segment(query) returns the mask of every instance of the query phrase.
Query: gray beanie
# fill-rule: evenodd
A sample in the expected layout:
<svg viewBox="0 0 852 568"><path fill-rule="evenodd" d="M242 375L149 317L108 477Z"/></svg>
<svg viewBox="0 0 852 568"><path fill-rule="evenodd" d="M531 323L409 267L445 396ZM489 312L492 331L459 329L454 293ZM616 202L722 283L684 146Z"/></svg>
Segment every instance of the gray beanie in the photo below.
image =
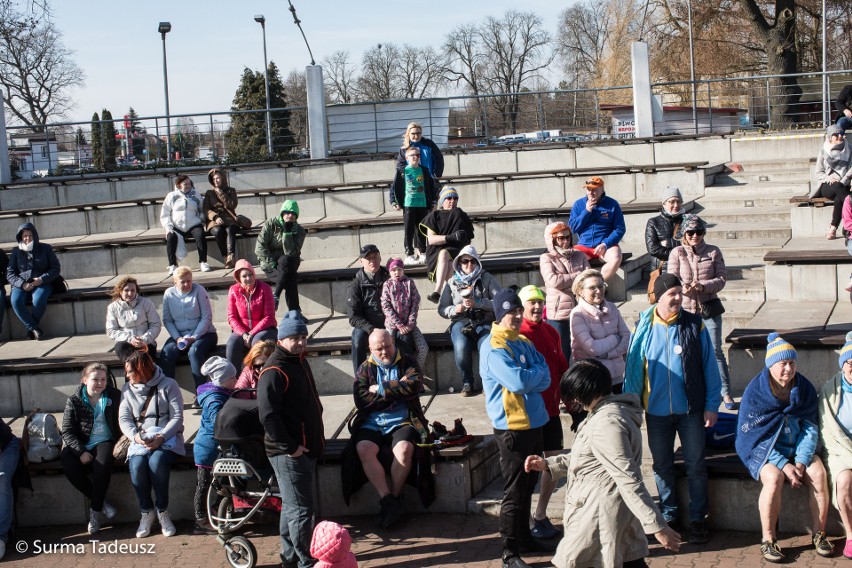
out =
<svg viewBox="0 0 852 568"><path fill-rule="evenodd" d="M236 377L237 373L236 368L229 361L222 357L218 356L213 356L204 363L201 368L201 374L209 377L212 383L220 387L224 381Z"/></svg>
<svg viewBox="0 0 852 568"><path fill-rule="evenodd" d="M826 140L830 139L832 135L837 134L844 135L844 130L840 126L836 124L832 124L826 128L826 132L825 134Z"/></svg>
<svg viewBox="0 0 852 568"><path fill-rule="evenodd" d="M298 335L307 335L308 331L307 326L298 310L291 310L283 317L278 327L278 332L277 337L279 340Z"/></svg>
<svg viewBox="0 0 852 568"><path fill-rule="evenodd" d="M683 201L683 197L678 187L667 187L662 193L662 203L666 202L671 198L675 197Z"/></svg>

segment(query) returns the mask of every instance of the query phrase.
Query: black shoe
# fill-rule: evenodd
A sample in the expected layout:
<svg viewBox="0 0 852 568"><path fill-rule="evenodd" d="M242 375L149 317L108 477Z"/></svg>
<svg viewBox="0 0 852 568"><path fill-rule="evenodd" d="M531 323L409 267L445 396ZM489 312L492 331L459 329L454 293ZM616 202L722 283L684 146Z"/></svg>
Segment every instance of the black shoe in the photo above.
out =
<svg viewBox="0 0 852 568"><path fill-rule="evenodd" d="M33 329L34 339L38 341L41 341L44 337L44 332L39 328L37 327Z"/></svg>
<svg viewBox="0 0 852 568"><path fill-rule="evenodd" d="M436 304L440 301L440 296L437 292L433 292L427 296L427 299L431 302Z"/></svg>
<svg viewBox="0 0 852 568"><path fill-rule="evenodd" d="M280 300L279 296L275 295L273 296L274 302L274 306L276 311L276 313L279 307L279 302Z"/></svg>
<svg viewBox="0 0 852 568"><path fill-rule="evenodd" d="M447 428L441 423L437 421L431 423L433 437L436 439L440 439L448 434Z"/></svg>
<svg viewBox="0 0 852 568"><path fill-rule="evenodd" d="M462 397L470 397L475 395L476 394L472 385L468 383L465 383L462 388L461 393Z"/></svg>
<svg viewBox="0 0 852 568"><path fill-rule="evenodd" d="M706 544L710 539L710 534L706 525L706 521L702 520L697 521L692 521L690 525L688 542L692 544Z"/></svg>
<svg viewBox="0 0 852 568"><path fill-rule="evenodd" d="M207 519L198 519L195 523L193 529L193 535L212 535L217 534L217 530L212 527L209 523Z"/></svg>
<svg viewBox="0 0 852 568"><path fill-rule="evenodd" d="M520 552L525 553L551 553L555 552L558 545L559 539L543 540L530 536L527 541L520 545Z"/></svg>
<svg viewBox="0 0 852 568"><path fill-rule="evenodd" d="M530 568L532 567L517 555L511 555L509 556L504 556L502 559L502 568Z"/></svg>
<svg viewBox="0 0 852 568"><path fill-rule="evenodd" d="M467 435L467 431L463 425L463 418L456 418L454 422L454 428L448 434L455 436L462 437Z"/></svg>
<svg viewBox="0 0 852 568"><path fill-rule="evenodd" d="M404 513L404 505L401 498L388 494L380 500L382 507L386 512L382 519L381 526L384 529L389 528L398 522L402 517Z"/></svg>

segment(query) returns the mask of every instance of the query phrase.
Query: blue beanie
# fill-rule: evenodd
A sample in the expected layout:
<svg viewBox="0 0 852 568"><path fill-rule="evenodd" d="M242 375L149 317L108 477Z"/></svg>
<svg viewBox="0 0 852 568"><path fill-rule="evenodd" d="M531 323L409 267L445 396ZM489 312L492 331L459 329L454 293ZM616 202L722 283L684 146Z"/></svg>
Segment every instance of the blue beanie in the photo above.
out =
<svg viewBox="0 0 852 568"><path fill-rule="evenodd" d="M298 335L307 335L308 331L307 326L303 320L301 314L296 310L291 310L283 317L278 327L278 332L277 337L279 340Z"/></svg>
<svg viewBox="0 0 852 568"><path fill-rule="evenodd" d="M439 192L438 206L439 210L446 199L450 197L454 197L458 199L459 196L457 191L454 187L446 186Z"/></svg>
<svg viewBox="0 0 852 568"><path fill-rule="evenodd" d="M846 342L840 352L839 361L839 365L842 370L844 364L847 360L852 359L852 331L850 331L845 337Z"/></svg>
<svg viewBox="0 0 852 568"><path fill-rule="evenodd" d="M780 361L791 360L797 360L797 354L795 348L781 337L776 331L767 336L768 345L765 360L766 367L768 368Z"/></svg>
<svg viewBox="0 0 852 568"><path fill-rule="evenodd" d="M499 325L501 319L509 312L517 308L523 308L523 305L515 290L511 288L506 288L501 290L500 290L494 295L492 303L496 321Z"/></svg>

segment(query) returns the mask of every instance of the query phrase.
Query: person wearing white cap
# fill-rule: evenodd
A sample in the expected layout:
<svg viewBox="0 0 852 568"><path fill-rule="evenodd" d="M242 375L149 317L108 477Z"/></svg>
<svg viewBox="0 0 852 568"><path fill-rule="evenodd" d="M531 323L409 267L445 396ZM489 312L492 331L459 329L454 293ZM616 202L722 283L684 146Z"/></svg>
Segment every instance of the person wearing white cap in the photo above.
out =
<svg viewBox="0 0 852 568"><path fill-rule="evenodd" d="M666 187L662 194L662 206L659 215L651 218L646 222L645 241L647 251L652 257L652 269L655 269L666 262L672 250L682 243L675 236L683 218L683 197L678 187Z"/></svg>

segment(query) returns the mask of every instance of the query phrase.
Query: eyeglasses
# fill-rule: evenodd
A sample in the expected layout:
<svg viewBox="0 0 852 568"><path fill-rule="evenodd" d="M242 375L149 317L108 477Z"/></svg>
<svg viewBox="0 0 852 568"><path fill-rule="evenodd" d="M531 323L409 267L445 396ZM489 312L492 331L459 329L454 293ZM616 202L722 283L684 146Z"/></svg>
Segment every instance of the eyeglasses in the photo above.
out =
<svg viewBox="0 0 852 568"><path fill-rule="evenodd" d="M588 286L583 288L584 290L595 291L603 291L607 288L605 283L600 285Z"/></svg>
<svg viewBox="0 0 852 568"><path fill-rule="evenodd" d="M471 258L464 258L459 261L461 265L476 264L477 262L475 259Z"/></svg>
<svg viewBox="0 0 852 568"><path fill-rule="evenodd" d="M418 152L416 153L410 153L406 155L409 157L419 157L422 155Z"/></svg>
<svg viewBox="0 0 852 568"><path fill-rule="evenodd" d="M687 230L689 231L685 231L685 234L690 237L696 236L696 235L700 236L704 236L707 232L704 230Z"/></svg>
<svg viewBox="0 0 852 568"><path fill-rule="evenodd" d="M418 135L422 134L422 131L417 131L413 130L409 132L411 133L409 134L414 135Z"/></svg>
<svg viewBox="0 0 852 568"><path fill-rule="evenodd" d="M560 235L555 237L555 240L560 241L566 241L570 240L570 237Z"/></svg>

